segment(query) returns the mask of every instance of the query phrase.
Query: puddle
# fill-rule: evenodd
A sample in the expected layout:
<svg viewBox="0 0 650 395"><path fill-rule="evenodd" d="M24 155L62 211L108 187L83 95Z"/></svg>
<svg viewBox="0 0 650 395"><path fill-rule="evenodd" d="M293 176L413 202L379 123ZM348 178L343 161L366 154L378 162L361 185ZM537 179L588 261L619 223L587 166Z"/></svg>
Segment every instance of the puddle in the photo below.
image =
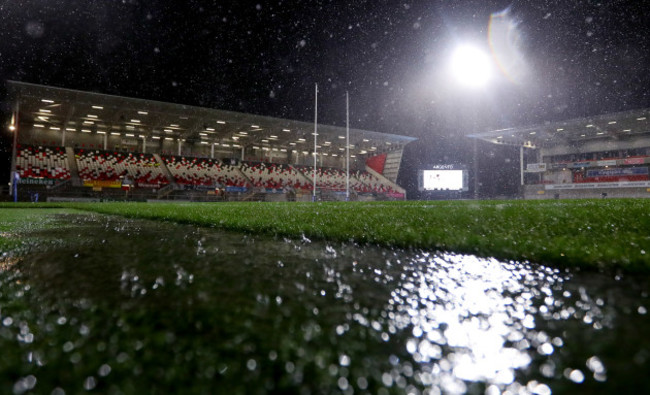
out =
<svg viewBox="0 0 650 395"><path fill-rule="evenodd" d="M59 215L60 228L30 233L39 243L29 245L21 258L4 258L0 270L0 345L4 354L0 362L2 392L75 393L85 390L106 393L160 392L223 393L468 393L639 392L650 387L645 377L650 368L649 278L562 271L527 263L505 262L462 255L318 242L246 235L184 225L92 215Z"/></svg>

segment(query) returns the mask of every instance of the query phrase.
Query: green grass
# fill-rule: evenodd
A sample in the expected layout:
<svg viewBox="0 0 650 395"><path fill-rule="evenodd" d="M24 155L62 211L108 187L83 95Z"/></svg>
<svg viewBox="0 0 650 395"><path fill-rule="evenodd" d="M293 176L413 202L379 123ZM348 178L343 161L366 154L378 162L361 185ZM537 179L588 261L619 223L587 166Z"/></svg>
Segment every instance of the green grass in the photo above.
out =
<svg viewBox="0 0 650 395"><path fill-rule="evenodd" d="M54 226L51 222L51 217L48 215L42 215L46 212L42 209L24 205L9 206L5 204L0 206L0 256L4 251L14 250L20 246L24 241L17 235L34 230L41 230ZM47 214L66 213L73 212L68 209L52 209L47 211ZM3 208L1 207L12 207L11 209ZM22 207L16 210L14 207Z"/></svg>
<svg viewBox="0 0 650 395"><path fill-rule="evenodd" d="M502 259L524 260L556 266L622 270L628 272L650 272L650 199L609 199L604 200L491 201L397 202L301 203L197 203L174 204L114 203L40 204L36 207L65 207L130 217L180 222L231 230L291 237L302 237L375 244L398 247L444 250Z"/></svg>

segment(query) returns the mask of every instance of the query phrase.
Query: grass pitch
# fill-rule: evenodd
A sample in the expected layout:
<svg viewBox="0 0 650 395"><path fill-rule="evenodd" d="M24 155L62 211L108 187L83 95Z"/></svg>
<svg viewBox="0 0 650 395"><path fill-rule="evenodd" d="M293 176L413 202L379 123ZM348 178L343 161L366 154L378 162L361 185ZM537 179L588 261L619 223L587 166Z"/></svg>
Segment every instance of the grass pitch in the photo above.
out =
<svg viewBox="0 0 650 395"><path fill-rule="evenodd" d="M149 204L139 203L30 204L20 205L6 204L0 207L50 207L67 208L139 218L187 223L230 230L290 237L301 237L375 244L393 247L444 250L509 260L524 260L556 266L622 270L628 272L650 272L650 200L643 199L603 200L515 201L371 202L291 203L172 203ZM0 228L5 221L3 214L0 218Z"/></svg>

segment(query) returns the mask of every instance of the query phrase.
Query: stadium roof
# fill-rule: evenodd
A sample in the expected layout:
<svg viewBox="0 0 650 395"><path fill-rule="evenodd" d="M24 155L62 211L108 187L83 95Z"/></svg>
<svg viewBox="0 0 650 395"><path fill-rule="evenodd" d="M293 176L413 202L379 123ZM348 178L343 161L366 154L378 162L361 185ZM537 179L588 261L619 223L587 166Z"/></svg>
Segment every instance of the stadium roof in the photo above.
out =
<svg viewBox="0 0 650 395"><path fill-rule="evenodd" d="M560 145L578 143L597 140L603 141L622 140L650 134L650 108L631 111L607 114L591 117L580 118L552 123L548 122L540 125L502 129L472 134L467 137L480 139L491 143L521 146L532 148L550 147Z"/></svg>
<svg viewBox="0 0 650 395"><path fill-rule="evenodd" d="M186 141L228 144L245 147L252 146L286 148L295 148L305 150L313 149L314 123L304 122L235 112L81 91L7 80L9 94L15 102L19 103L19 123L36 124L48 128L73 131L87 130L132 134L149 138L156 136L169 137ZM387 134L357 129L350 129L351 154L370 154L402 147L416 138L392 134ZM346 128L318 124L318 152L340 153L345 147Z"/></svg>

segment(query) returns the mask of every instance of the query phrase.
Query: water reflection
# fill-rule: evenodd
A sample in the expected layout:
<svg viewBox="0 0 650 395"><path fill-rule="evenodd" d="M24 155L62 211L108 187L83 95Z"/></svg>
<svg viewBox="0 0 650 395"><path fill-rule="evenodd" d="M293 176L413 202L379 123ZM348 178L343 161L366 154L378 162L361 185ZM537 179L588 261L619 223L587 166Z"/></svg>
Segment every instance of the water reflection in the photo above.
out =
<svg viewBox="0 0 650 395"><path fill-rule="evenodd" d="M5 356L0 362L0 386L10 392L68 393L81 391L120 392L209 392L215 388L227 393L414 393L516 393L587 392L649 388L644 376L650 368L650 325L647 315L649 278L622 278L593 273L567 272L527 263L500 261L446 253L392 250L368 246L260 237L219 232L189 226L95 216L59 217L69 227L73 221L76 233L51 231L37 234L43 241L22 258L0 266L0 345Z"/></svg>
<svg viewBox="0 0 650 395"><path fill-rule="evenodd" d="M536 330L535 315L539 312L533 301L543 296L547 304L553 304L553 289L559 289L565 278L556 270L541 268L534 270L524 264L508 263L462 255L445 254L435 255L423 253L412 258L405 268L398 288L391 293L388 309L394 331L410 330L411 335L406 343L406 349L420 366L420 381L449 393L461 393L467 391L466 382L479 382L516 392L520 390L520 382L513 385L516 370L528 367L531 362L531 348L544 356L554 353L550 337L543 331ZM545 391L549 388L543 384L536 384L536 391Z"/></svg>

